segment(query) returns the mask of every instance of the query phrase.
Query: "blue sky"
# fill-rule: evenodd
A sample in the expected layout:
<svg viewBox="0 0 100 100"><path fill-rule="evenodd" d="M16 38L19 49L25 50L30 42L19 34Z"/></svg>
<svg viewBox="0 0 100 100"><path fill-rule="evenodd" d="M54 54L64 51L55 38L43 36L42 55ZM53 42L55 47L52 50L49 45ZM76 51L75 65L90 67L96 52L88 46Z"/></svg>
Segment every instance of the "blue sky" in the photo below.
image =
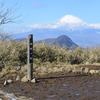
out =
<svg viewBox="0 0 100 100"><path fill-rule="evenodd" d="M16 11L15 16L19 15L21 14L22 16L18 19L24 19L22 23L18 24L7 24L7 28L8 26L11 32L12 29L17 29L18 32L18 30L20 31L24 29L26 27L24 26L40 23L49 22L53 22L66 15L73 15L81 19L87 23L94 24L100 23L100 0L4 0L5 4L5 7L11 7L15 4L18 3L16 8L19 8L17 12ZM0 0L0 1L4 1L2 0Z"/></svg>

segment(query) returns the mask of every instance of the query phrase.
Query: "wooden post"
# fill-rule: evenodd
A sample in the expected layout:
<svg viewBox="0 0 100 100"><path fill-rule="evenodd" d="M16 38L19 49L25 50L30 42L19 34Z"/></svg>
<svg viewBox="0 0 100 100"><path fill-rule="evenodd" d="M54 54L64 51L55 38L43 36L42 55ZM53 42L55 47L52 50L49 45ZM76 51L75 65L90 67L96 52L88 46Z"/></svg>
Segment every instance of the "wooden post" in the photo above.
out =
<svg viewBox="0 0 100 100"><path fill-rule="evenodd" d="M27 61L28 65L27 74L28 80L32 80L33 78L33 36L34 35L30 34L28 36L28 52L27 57L28 63Z"/></svg>

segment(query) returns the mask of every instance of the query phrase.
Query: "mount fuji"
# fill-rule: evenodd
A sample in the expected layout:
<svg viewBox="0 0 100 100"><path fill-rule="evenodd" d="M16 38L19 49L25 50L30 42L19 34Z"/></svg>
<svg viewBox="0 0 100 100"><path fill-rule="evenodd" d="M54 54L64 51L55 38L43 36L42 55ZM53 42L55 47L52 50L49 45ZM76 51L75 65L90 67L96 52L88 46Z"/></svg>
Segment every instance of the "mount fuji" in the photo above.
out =
<svg viewBox="0 0 100 100"><path fill-rule="evenodd" d="M66 15L64 16L56 21L56 22L67 23L84 23L84 21L77 17L72 15Z"/></svg>
<svg viewBox="0 0 100 100"><path fill-rule="evenodd" d="M27 38L28 33L29 34L33 34L35 42L36 41L41 40L49 38L56 38L61 35L66 35L70 38L71 38L72 41L78 45L80 45L82 47L86 47L86 46L90 47L99 45L100 43L100 24L90 24L85 22L79 18L75 16L71 15L66 15L61 18L53 22L49 23L50 22L46 23L41 23L29 25L25 26L30 29L31 29L30 31L21 33L14 34L13 37L14 39L21 38Z"/></svg>

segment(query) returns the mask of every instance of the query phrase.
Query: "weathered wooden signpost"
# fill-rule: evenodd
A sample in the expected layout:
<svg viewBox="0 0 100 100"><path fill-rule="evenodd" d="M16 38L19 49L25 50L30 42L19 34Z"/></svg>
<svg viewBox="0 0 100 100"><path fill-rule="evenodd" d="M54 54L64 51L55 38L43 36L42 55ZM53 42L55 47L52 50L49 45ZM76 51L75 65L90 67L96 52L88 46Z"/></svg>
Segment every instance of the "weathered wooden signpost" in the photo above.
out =
<svg viewBox="0 0 100 100"><path fill-rule="evenodd" d="M27 73L28 80L32 80L33 78L33 36L34 35L30 34L28 36L28 51L27 58L28 62L26 63L28 63L28 67L27 71L28 75Z"/></svg>

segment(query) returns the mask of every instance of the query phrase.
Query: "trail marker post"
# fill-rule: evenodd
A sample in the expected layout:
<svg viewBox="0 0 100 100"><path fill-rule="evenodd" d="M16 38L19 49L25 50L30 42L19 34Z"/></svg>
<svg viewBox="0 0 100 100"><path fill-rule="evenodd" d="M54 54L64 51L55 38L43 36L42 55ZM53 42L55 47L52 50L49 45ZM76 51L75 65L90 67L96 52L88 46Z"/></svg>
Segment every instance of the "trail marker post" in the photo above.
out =
<svg viewBox="0 0 100 100"><path fill-rule="evenodd" d="M27 74L28 80L32 80L33 78L33 36L34 35L30 34L28 36L28 49L27 58L28 62L27 60L28 65Z"/></svg>

